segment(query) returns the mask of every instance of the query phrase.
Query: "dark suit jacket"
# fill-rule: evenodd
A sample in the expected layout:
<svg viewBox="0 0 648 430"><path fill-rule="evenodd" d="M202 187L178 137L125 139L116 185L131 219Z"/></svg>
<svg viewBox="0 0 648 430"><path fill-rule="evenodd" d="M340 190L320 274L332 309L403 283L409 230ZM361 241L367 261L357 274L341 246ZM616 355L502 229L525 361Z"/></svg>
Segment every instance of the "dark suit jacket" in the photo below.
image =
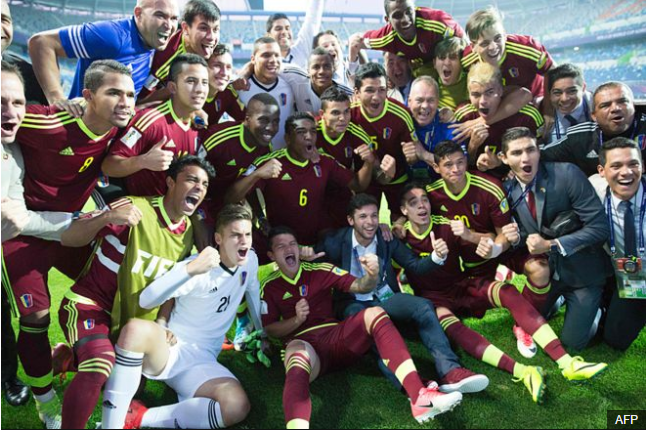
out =
<svg viewBox="0 0 648 430"><path fill-rule="evenodd" d="M389 242L385 242L379 230L377 236L377 254L380 266L380 280L384 280L395 293L400 291L395 271L391 263L392 259L406 270L421 275L428 273L441 266L433 262L430 257L420 258L402 242L396 238ZM322 259L350 272L352 253L352 240L353 228L349 227L332 232L316 245L315 252L326 252L326 256ZM336 290L335 300L353 299L352 295L338 293Z"/></svg>
<svg viewBox="0 0 648 430"><path fill-rule="evenodd" d="M520 246L525 246L528 235L536 233L540 234L543 227L550 227L552 223L561 212L572 210L576 212L583 226L578 230L558 238L566 253L566 257L554 252L550 256L550 262L553 270L557 272L562 282L575 288L604 284L609 271L608 260L602 247L609 236L609 229L605 212L600 200L587 178L577 166L569 163L555 163L541 162L537 176L534 191L538 221L534 220L524 200L513 211L513 215L520 226L521 236ZM513 179L505 183L506 190L510 190L511 205L521 196L522 190L517 180Z"/></svg>

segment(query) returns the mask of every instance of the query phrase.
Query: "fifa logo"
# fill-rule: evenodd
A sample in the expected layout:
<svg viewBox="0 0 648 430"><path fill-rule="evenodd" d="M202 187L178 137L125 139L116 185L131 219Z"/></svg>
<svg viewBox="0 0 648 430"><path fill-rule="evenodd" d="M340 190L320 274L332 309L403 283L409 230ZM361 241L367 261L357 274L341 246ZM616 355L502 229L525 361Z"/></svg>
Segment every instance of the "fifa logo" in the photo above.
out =
<svg viewBox="0 0 648 430"><path fill-rule="evenodd" d="M174 264L174 262L161 257L155 256L145 251L137 250L137 258L131 272L135 274L142 274L145 278L156 279L166 273Z"/></svg>

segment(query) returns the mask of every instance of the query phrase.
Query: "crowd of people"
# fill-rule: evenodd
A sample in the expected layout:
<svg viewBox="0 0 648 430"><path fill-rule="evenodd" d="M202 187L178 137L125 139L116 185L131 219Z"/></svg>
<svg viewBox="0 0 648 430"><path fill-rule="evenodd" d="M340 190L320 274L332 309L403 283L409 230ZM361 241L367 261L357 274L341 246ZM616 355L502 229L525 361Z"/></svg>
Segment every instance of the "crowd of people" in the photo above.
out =
<svg viewBox="0 0 648 430"><path fill-rule="evenodd" d="M413 417L421 424L460 405L463 395L487 390L489 379L464 367L452 347L511 374L538 404L547 390L543 368L522 364L462 322L463 317L483 317L489 309L504 308L512 315L519 354L530 360L542 348L567 380L585 382L609 368L569 352L585 351L597 332L612 348L627 349L645 326L645 115L635 110L631 88L614 80L588 91L581 70L573 64L556 64L545 47L531 36L506 33L497 8L474 11L463 27L443 10L415 6L414 0L384 0L385 26L349 37L348 47L321 21L325 0L311 0L306 19L296 37L286 14L273 14L255 43L250 61L236 76L217 4L210 0L190 0L180 12L177 0L138 0L132 17L52 29L34 34L29 41L30 63L5 51L12 42L12 17L7 0L2 0L2 387L9 405L24 405L31 397L46 428L85 428L103 390L102 428L221 428L243 422L252 409L243 382L216 360L223 349L245 350L267 365L271 338L285 350L284 416L287 428L308 428L311 416L310 383L371 353L388 380L407 397ZM414 328L434 362L438 381L423 381L398 329ZM148 408L136 398L141 377L163 381L178 394L178 403ZM49 271L54 267L75 281L58 309L51 309ZM78 58L72 91L64 94L57 59ZM53 310L67 341L52 348L48 334ZM75 372L63 394L53 390L54 375ZM564 302L566 309L560 334L547 324ZM366 50L382 50L384 64L367 61ZM380 208L390 211L389 225L379 223ZM232 324L237 326L233 344L225 337ZM20 321L17 341L11 323L12 316ZM19 358L27 380L16 378Z"/></svg>

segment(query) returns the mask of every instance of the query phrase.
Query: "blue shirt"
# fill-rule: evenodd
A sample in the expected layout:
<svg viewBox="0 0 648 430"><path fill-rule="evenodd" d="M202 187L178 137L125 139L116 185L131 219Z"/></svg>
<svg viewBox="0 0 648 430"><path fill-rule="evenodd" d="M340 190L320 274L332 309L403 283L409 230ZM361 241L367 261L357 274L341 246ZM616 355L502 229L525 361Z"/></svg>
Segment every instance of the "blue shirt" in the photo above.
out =
<svg viewBox="0 0 648 430"><path fill-rule="evenodd" d="M437 144L445 140L452 140L452 130L448 127L454 123L442 123L439 118L438 109L434 119L428 126L420 126L415 123L415 132L420 142L427 151L432 153ZM427 169L432 178L440 178L428 164L422 161L419 161L410 168L415 169Z"/></svg>
<svg viewBox="0 0 648 430"><path fill-rule="evenodd" d="M92 62L99 59L113 59L127 66L132 71L136 94L141 90L149 74L154 50L147 46L138 31L134 17L126 19L86 23L81 25L65 27L59 30L59 36L68 58L78 58L77 68L69 98L82 96L83 82L85 72Z"/></svg>

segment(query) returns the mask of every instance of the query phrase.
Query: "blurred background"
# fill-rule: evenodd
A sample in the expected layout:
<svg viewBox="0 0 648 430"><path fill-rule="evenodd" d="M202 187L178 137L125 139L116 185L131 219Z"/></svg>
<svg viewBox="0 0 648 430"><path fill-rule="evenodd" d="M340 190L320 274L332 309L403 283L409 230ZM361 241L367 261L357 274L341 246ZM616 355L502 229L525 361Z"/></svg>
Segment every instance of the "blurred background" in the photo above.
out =
<svg viewBox="0 0 648 430"><path fill-rule="evenodd" d="M592 90L602 83L611 80L622 80L633 89L636 99L646 101L646 1L639 0L417 0L416 5L446 10L464 27L471 12L492 4L502 12L506 31L510 33L532 35L546 46L557 64L568 62L576 63L583 68L588 88ZM27 41L31 34L44 30L91 21L124 17L132 14L136 0L9 0L14 22L14 42L9 49L27 58ZM222 12L221 42L229 44L233 51L236 66L240 66L250 59L252 41L265 34L265 21L272 12L286 12L292 23L296 38L310 0L218 0L217 4ZM321 30L334 29L345 44L350 34L380 27L384 22L383 0L327 0ZM66 92L73 76L75 61L64 61L61 65ZM375 52L372 58L381 58Z"/></svg>

